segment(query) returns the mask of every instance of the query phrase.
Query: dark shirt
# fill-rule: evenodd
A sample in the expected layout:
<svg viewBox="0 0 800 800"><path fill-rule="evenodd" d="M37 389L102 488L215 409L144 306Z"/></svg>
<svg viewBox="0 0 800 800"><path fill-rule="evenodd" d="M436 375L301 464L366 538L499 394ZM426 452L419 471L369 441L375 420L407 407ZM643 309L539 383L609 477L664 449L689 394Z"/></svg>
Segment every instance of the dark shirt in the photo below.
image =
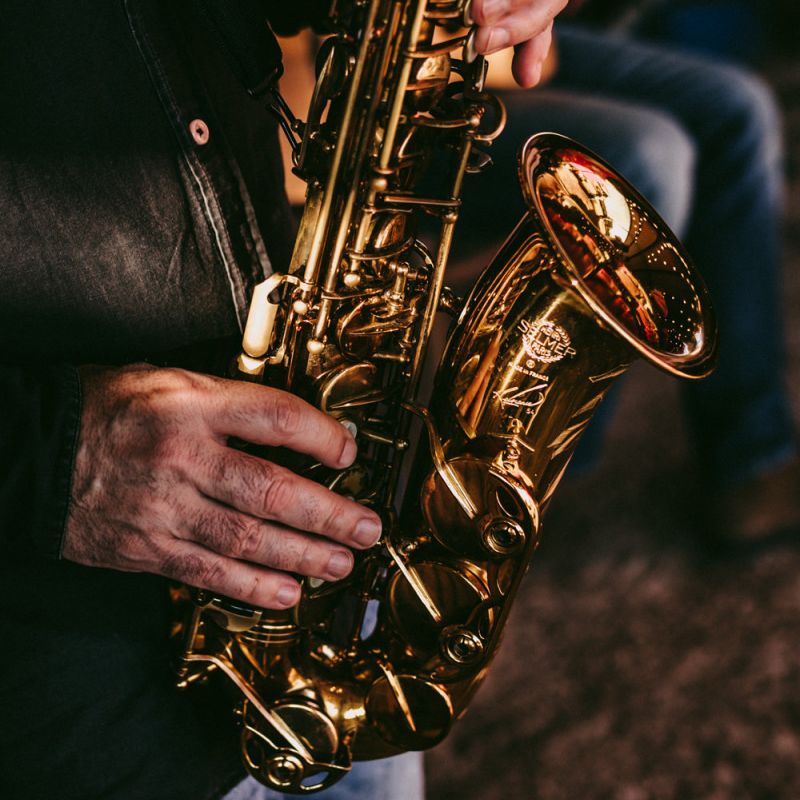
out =
<svg viewBox="0 0 800 800"><path fill-rule="evenodd" d="M168 645L170 613L165 582L158 577L88 568L59 560L80 411L79 364L122 364L239 333L251 287L275 264L284 269L291 242L291 221L283 193L276 129L262 103L249 97L218 46L218 39L194 11L195 3L152 0L3 2L0 49L0 490L0 796L6 800L125 798L192 800L219 797L243 776L230 708L212 692L179 694L173 687ZM272 35L262 23L247 33L267 54ZM209 143L196 143L189 128L195 118L209 124ZM274 12L278 4L264 3L259 15ZM250 12L259 4L240 2Z"/></svg>

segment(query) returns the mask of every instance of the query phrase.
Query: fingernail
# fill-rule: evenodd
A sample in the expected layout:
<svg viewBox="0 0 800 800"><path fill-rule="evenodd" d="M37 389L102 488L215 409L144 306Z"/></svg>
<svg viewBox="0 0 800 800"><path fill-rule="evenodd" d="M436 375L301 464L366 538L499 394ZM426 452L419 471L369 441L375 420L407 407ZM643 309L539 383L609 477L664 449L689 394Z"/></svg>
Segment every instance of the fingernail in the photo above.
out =
<svg viewBox="0 0 800 800"><path fill-rule="evenodd" d="M288 584L281 586L277 593L276 599L279 604L284 607L290 607L296 604L299 599L299 587Z"/></svg>
<svg viewBox="0 0 800 800"><path fill-rule="evenodd" d="M375 544L379 540L381 533L381 524L373 519L362 519L357 525L353 534L353 540L360 545L364 547L369 547Z"/></svg>
<svg viewBox="0 0 800 800"><path fill-rule="evenodd" d="M340 456L339 462L342 467L349 466L354 460L357 453L357 446L355 440L349 436L348 437Z"/></svg>
<svg viewBox="0 0 800 800"><path fill-rule="evenodd" d="M335 579L339 579L344 577L351 571L352 567L353 559L351 554L345 551L337 551L330 557L327 568L328 574Z"/></svg>
<svg viewBox="0 0 800 800"><path fill-rule="evenodd" d="M486 55L491 54L508 46L510 41L510 33L504 28L492 28L489 34L486 49Z"/></svg>

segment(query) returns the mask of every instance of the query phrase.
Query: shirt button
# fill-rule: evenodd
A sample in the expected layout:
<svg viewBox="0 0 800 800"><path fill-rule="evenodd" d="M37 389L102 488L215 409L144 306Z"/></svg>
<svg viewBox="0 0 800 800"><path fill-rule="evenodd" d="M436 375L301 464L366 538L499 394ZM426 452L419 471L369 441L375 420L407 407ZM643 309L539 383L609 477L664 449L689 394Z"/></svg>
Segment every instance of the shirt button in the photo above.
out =
<svg viewBox="0 0 800 800"><path fill-rule="evenodd" d="M198 118L191 121L189 125L189 129L193 139L199 145L204 145L208 143L210 136L210 132L207 123L203 120Z"/></svg>

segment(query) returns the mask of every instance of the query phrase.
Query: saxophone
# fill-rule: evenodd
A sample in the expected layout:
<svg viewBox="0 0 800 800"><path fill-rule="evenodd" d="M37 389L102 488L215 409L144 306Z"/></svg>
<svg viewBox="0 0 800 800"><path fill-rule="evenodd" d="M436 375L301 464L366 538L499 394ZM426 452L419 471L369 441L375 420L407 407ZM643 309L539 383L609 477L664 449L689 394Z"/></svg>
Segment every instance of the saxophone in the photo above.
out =
<svg viewBox="0 0 800 800"><path fill-rule="evenodd" d="M509 609L539 538L541 517L587 423L613 380L638 356L681 378L703 378L715 363L716 327L706 289L677 240L646 201L603 161L572 141L555 134L537 134L523 145L518 160L519 181L528 209L464 302L444 286L445 268L458 215L463 179L491 164L486 148L504 127L504 106L485 90L486 64L474 51L469 17L468 0L337 0L331 18L333 32L318 52L316 86L305 123L295 119L279 98L274 101L293 146L295 170L307 183L306 203L290 267L256 287L237 365L239 376L295 392L342 422L360 442L357 462L340 472L297 458L292 468L377 510L384 520L382 542L357 557L351 576L335 583L305 578L299 606L284 612L258 609L202 591L193 593L177 626L180 687L221 673L232 690L246 769L275 791L309 793L326 788L346 774L352 762L432 747L442 740L483 680L500 640ZM437 372L432 402L425 403L421 377L435 318L440 312L456 318ZM422 219L433 223L435 236L422 236Z"/></svg>

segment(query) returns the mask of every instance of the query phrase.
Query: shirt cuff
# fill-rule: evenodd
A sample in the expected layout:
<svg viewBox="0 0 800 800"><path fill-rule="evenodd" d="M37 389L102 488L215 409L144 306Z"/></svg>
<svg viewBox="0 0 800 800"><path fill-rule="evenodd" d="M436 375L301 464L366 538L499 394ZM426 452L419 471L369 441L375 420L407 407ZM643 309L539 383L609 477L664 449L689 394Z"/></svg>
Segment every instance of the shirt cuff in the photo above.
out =
<svg viewBox="0 0 800 800"><path fill-rule="evenodd" d="M56 559L60 557L70 498L72 477L81 417L81 392L79 374L75 366L67 364L38 365L34 368L3 363L0 367L0 549L22 556Z"/></svg>
<svg viewBox="0 0 800 800"><path fill-rule="evenodd" d="M38 498L41 502L42 514L34 529L33 544L38 553L46 558L57 559L61 557L64 534L71 494L71 487L81 419L81 388L78 369L70 365L61 365L58 370L54 401L57 405L59 423L52 433L52 464L50 468L41 470L39 476Z"/></svg>

